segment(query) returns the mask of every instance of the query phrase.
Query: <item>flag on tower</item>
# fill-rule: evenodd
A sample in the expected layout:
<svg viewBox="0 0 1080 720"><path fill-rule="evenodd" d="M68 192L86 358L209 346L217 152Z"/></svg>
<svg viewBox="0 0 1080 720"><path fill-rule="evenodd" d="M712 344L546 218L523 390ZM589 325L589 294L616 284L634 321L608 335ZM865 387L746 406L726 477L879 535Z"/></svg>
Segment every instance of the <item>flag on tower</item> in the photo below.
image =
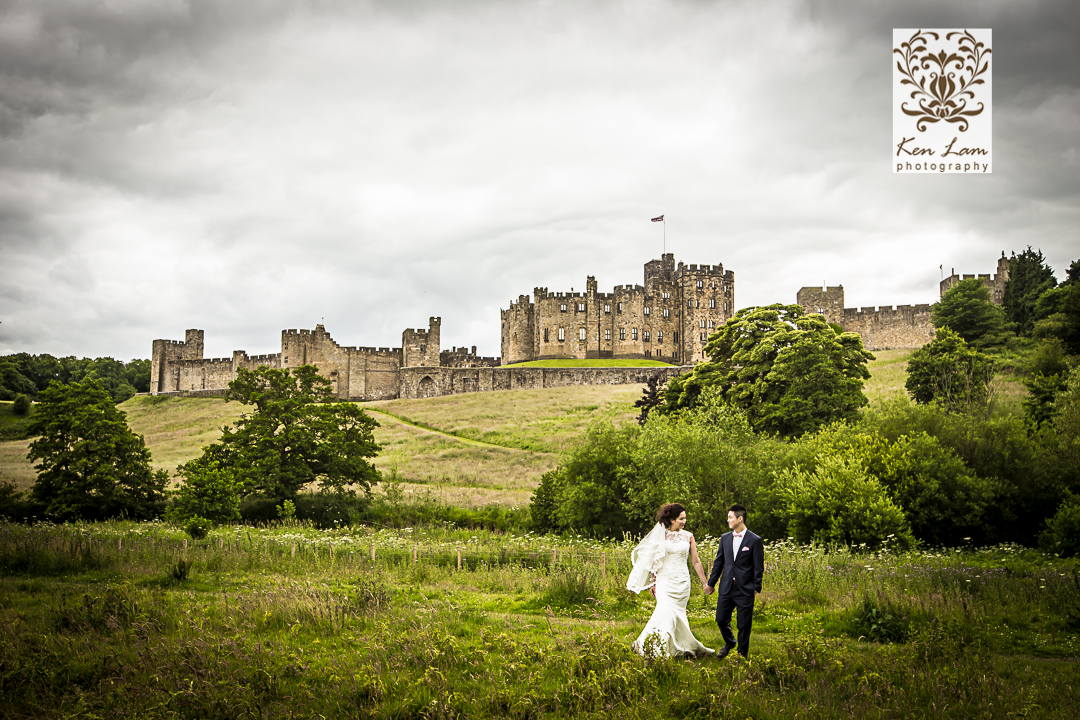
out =
<svg viewBox="0 0 1080 720"><path fill-rule="evenodd" d="M664 215L662 215L651 219L651 222L659 222L664 221Z"/></svg>

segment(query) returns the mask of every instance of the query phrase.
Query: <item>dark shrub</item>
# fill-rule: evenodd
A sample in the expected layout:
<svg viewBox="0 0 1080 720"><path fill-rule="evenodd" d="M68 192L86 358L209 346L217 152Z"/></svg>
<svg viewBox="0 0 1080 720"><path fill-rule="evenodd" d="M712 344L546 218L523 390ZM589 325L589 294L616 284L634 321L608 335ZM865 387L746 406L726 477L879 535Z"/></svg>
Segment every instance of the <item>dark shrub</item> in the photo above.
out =
<svg viewBox="0 0 1080 720"><path fill-rule="evenodd" d="M31 407L31 402L28 396L24 394L20 394L15 397L13 404L13 410L14 414L20 417L25 417L29 415Z"/></svg>

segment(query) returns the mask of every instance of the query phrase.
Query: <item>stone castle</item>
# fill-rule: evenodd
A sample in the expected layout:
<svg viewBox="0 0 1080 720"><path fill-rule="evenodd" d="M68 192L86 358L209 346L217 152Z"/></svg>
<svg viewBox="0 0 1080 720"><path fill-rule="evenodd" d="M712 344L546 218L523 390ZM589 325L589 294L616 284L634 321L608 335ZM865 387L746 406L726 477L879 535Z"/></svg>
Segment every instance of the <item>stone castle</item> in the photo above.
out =
<svg viewBox="0 0 1080 720"><path fill-rule="evenodd" d="M502 313L502 357L477 357L475 347L440 350L441 317L430 317L428 330L405 329L400 348L342 347L320 324L313 330L282 330L280 353L251 356L238 349L230 358L204 359L204 330L187 329L184 341L153 340L150 394L222 395L240 368L252 370L261 366L287 370L310 363L329 379L337 397L350 401L429 397L479 391L595 384L645 383L652 375L667 380L703 358L706 339L732 315L734 303L734 275L720 266L675 265L672 253L645 264L645 285L616 286L613 293L598 293L594 276L588 278L586 293L550 293L544 288L535 289L535 302L524 296ZM673 367L522 368L504 365L546 358L647 358L668 361Z"/></svg>
<svg viewBox="0 0 1080 720"><path fill-rule="evenodd" d="M931 320L930 304L907 305L880 307L845 308L844 289L841 285L834 287L803 287L798 291L796 302L810 312L822 314L828 322L837 324L846 332L855 332L861 336L864 347L868 350L905 349L921 347L935 337L935 329ZM954 268L950 276L939 283L939 297L961 281L977 277L990 292L992 301L1000 306L1003 301L1004 287L1009 275L1010 259L1003 256L997 261L997 274L957 275Z"/></svg>
<svg viewBox="0 0 1080 720"><path fill-rule="evenodd" d="M674 364L691 365L705 358L704 347L708 338L734 314L734 273L720 266L675 264L674 255L668 253L644 265L644 285L618 285L609 293L600 293L594 276L587 277L585 292L549 292L548 288L534 287L533 296L522 295L501 313L501 349L503 361L508 364L542 359L658 359Z"/></svg>
<svg viewBox="0 0 1080 720"><path fill-rule="evenodd" d="M479 391L595 384L645 383L653 375L665 381L704 359L707 338L734 315L734 273L720 266L676 264L672 253L644 264L644 285L618 285L609 293L599 293L595 277L588 275L585 292L549 292L548 288L535 287L532 296L522 295L501 313L501 357L477 357L475 347L440 350L441 317L431 317L427 329L405 329L400 348L346 347L337 344L321 324L313 330L282 330L280 353L250 356L239 349L229 358L203 359L204 332L196 329L186 330L185 341L155 340L152 347L151 394L222 395L240 368L252 370L262 365L283 370L311 363L328 379L337 397L353 401L427 397ZM928 304L881 307L845 308L843 285L834 287L804 287L797 292L797 303L849 331L859 334L867 350L920 347L935 337ZM512 364L545 359L594 359L654 359L670 363L671 367L524 368ZM1002 254L996 275L952 275L940 282L940 295L964 279L979 277L996 303L1001 303L1011 261Z"/></svg>

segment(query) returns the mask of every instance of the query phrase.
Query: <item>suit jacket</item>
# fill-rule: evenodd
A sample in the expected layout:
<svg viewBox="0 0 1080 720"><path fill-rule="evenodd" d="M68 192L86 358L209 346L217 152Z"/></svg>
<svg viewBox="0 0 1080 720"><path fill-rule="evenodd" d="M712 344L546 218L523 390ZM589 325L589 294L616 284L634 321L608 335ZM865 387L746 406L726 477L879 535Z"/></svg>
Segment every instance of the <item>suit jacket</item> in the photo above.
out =
<svg viewBox="0 0 1080 720"><path fill-rule="evenodd" d="M745 530L737 557L732 558L733 533L729 532L722 536L707 585L715 588L719 579L718 591L722 596L733 591L748 594L752 597L754 592L761 592L764 567L764 553L762 539L751 531Z"/></svg>

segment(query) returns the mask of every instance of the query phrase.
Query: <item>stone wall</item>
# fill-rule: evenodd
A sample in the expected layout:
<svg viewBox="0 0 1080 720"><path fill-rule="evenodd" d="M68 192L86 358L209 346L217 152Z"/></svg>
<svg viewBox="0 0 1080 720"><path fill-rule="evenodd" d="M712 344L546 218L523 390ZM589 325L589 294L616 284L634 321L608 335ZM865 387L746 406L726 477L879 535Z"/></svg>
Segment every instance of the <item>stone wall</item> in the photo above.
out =
<svg viewBox="0 0 1080 720"><path fill-rule="evenodd" d="M860 335L865 349L876 350L918 348L934 338L935 330L931 321L929 304L882 307L844 308L844 290L842 285L835 287L804 287L797 292L797 303L809 313L817 313L823 315L827 322L837 324L846 332L853 332Z"/></svg>
<svg viewBox="0 0 1080 720"><path fill-rule="evenodd" d="M485 367L496 367L500 365L501 357L479 357L476 353L476 345L469 348L464 347L458 348L454 347L449 350L440 351L439 362L440 367L462 368Z"/></svg>
<svg viewBox="0 0 1080 720"><path fill-rule="evenodd" d="M866 307L857 309L851 308L844 309L843 321L839 323L844 331L857 333L861 336L864 348L871 351L893 349L907 349L918 348L934 339L935 329L931 321L929 304L905 305L893 307Z"/></svg>
<svg viewBox="0 0 1080 720"><path fill-rule="evenodd" d="M1004 288L1009 276L1009 271L1011 260L1002 251L1002 255L997 262L997 271L995 275L985 274L972 274L958 275L952 268L950 276L941 281L939 287L939 297L963 280L978 278L985 287L989 290L992 301L998 305L1003 305Z"/></svg>
<svg viewBox="0 0 1080 720"><path fill-rule="evenodd" d="M692 368L688 367L631 367L539 368L517 367L474 368L403 368L400 373L399 398L418 398L498 390L536 389L557 387L599 385L644 384L653 376L659 375L662 383Z"/></svg>

